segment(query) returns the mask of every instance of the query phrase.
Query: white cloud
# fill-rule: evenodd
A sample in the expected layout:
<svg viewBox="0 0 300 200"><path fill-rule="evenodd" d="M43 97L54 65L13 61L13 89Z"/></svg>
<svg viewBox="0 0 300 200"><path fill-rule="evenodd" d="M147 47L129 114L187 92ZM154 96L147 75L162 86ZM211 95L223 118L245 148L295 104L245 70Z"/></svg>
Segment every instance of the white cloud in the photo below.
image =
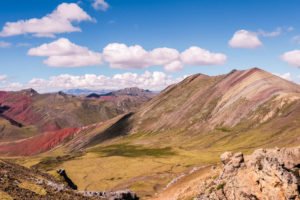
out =
<svg viewBox="0 0 300 200"><path fill-rule="evenodd" d="M219 53L213 53L207 50L194 46L182 52L180 57L182 62L187 65L221 65L225 63L227 59L227 56L223 54Z"/></svg>
<svg viewBox="0 0 300 200"><path fill-rule="evenodd" d="M99 10L105 11L109 8L109 4L104 0L94 0L94 3L92 5L94 9Z"/></svg>
<svg viewBox="0 0 300 200"><path fill-rule="evenodd" d="M184 77L175 78L162 72L157 71L153 72L146 71L142 74L130 73L117 74L112 76L108 76L91 74L86 74L81 76L77 76L66 74L50 77L49 79L45 79L35 78L31 80L26 84L14 83L9 84L1 89L8 90L18 90L28 88L33 88L41 92L48 92L61 90L78 88L89 89L109 89L113 90L120 89L128 87L137 87L156 91L161 90L170 85L181 81Z"/></svg>
<svg viewBox="0 0 300 200"><path fill-rule="evenodd" d="M266 31L261 29L257 30L259 31L253 32L246 30L239 30L235 32L233 36L229 42L229 45L234 48L246 48L251 49L256 48L262 46L262 43L259 37L276 37L282 35L283 33L290 32L294 30L294 28L290 26L291 27L277 27L275 30L271 31Z"/></svg>
<svg viewBox="0 0 300 200"><path fill-rule="evenodd" d="M7 75L3 74L1 75L0 73L0 82L5 82L7 79Z"/></svg>
<svg viewBox="0 0 300 200"><path fill-rule="evenodd" d="M26 34L31 34L36 37L55 37L55 34L73 32L78 32L82 30L78 27L73 25L72 22L90 21L93 19L75 3L61 3L52 13L45 16L41 18L33 18L26 20L20 20L16 22L7 22L0 33L0 36L5 37Z"/></svg>
<svg viewBox="0 0 300 200"><path fill-rule="evenodd" d="M149 58L151 65L165 65L170 63L174 61L175 60L179 59L180 54L179 53L176 49L168 48L165 47L161 48L157 48L149 52Z"/></svg>
<svg viewBox="0 0 300 200"><path fill-rule="evenodd" d="M248 31L246 30L239 30L235 32L233 36L229 42L229 45L234 48L246 48L251 49L256 48L262 46L262 43L258 37L257 33Z"/></svg>
<svg viewBox="0 0 300 200"><path fill-rule="evenodd" d="M280 27L276 28L274 31L268 32L263 30L259 30L257 33L257 34L262 36L265 37L275 37L281 35L283 33L284 29Z"/></svg>
<svg viewBox="0 0 300 200"><path fill-rule="evenodd" d="M113 43L106 46L103 50L103 57L105 61L109 63L112 68L129 69L134 68L145 68L150 66L161 65L165 65L170 63L179 58L179 53L176 49L166 48L157 48L151 51L147 51L142 47L140 45L128 46L124 44L118 43Z"/></svg>
<svg viewBox="0 0 300 200"><path fill-rule="evenodd" d="M289 64L289 65L297 67L300 67L300 50L292 50L294 51L289 51L284 53L284 54L281 55L281 59Z"/></svg>
<svg viewBox="0 0 300 200"><path fill-rule="evenodd" d="M275 75L280 77L289 81L293 81L292 76L290 72L286 72L288 73L278 74L280 73L274 73Z"/></svg>
<svg viewBox="0 0 300 200"><path fill-rule="evenodd" d="M164 66L164 69L169 72L174 72L179 71L183 69L183 65L182 62L181 62L177 60L174 61Z"/></svg>
<svg viewBox="0 0 300 200"><path fill-rule="evenodd" d="M99 52L94 52L85 47L77 45L65 38L61 38L51 43L42 44L38 47L29 49L28 55L33 56L49 57L44 62L46 65L54 67L79 67L103 64L102 60L107 63L111 68L126 69L141 69L153 66L163 66L166 71L172 72L181 70L184 65L197 65L201 66L206 65L220 65L224 64L227 58L226 55L219 53L213 53L207 50L193 46L181 53L176 49L164 47L155 49L148 51L139 45L127 46L126 44L118 43L112 43L107 45L103 50L102 54Z"/></svg>
<svg viewBox="0 0 300 200"><path fill-rule="evenodd" d="M9 84L3 87L3 85L0 89L2 90L11 91L16 91L21 89L25 89L22 84L17 82L12 82L14 83L9 83Z"/></svg>
<svg viewBox="0 0 300 200"><path fill-rule="evenodd" d="M7 48L11 46L11 43L6 42L2 41L0 41L0 48Z"/></svg>
<svg viewBox="0 0 300 200"><path fill-rule="evenodd" d="M107 62L109 63L112 68L119 68L123 69L132 68L144 68L149 66L149 64L146 60L148 55L148 52L142 47L138 45L132 46L128 46L124 44L116 43L111 43L106 46L103 50L103 59Z"/></svg>
<svg viewBox="0 0 300 200"><path fill-rule="evenodd" d="M139 45L129 46L123 44L117 43L113 43L106 46L103 50L103 59L109 63L112 68L128 69L135 68L145 68L151 66L164 66L166 71L177 71L183 68L183 65L220 65L224 64L227 58L226 55L219 53L213 53L207 50L203 49L199 47L191 47L180 54L177 49L168 48L164 47L162 48L158 48L148 51Z"/></svg>
<svg viewBox="0 0 300 200"><path fill-rule="evenodd" d="M53 67L78 67L98 65L102 63L101 54L97 52L93 52L86 47L79 46L71 42L65 38L61 38L51 43L47 43L42 45L38 47L29 49L28 55L32 56L36 56L49 57L43 62L47 65Z"/></svg>

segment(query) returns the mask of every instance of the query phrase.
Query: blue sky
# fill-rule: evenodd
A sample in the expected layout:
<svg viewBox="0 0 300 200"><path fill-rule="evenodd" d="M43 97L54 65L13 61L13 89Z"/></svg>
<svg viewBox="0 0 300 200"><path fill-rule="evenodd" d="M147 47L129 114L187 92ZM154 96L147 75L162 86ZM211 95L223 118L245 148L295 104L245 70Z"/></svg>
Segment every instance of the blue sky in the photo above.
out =
<svg viewBox="0 0 300 200"><path fill-rule="evenodd" d="M300 15L300 2L296 0L275 0L271 1L265 0L142 0L83 0L79 1L43 0L2 0L0 4L0 66L0 88L13 90L28 87L34 87L41 91L78 87L100 89L107 87L113 88L136 85L150 89L159 89L169 84L180 80L186 75L197 73L203 73L213 75L226 73L233 69L246 69L254 66L281 75L296 82L300 82L299 72L300 60L300 27L299 23ZM37 36L39 31L48 27L40 24L40 30L34 32L24 31L25 27L31 30L28 24L22 25L17 35L12 34L12 28L5 32L5 27L11 28L6 22L12 22L20 24L20 20L39 19L54 12L62 4L69 6L75 2L83 16L79 19L75 19L63 22L81 29L81 31L63 31L57 32L54 26L51 37L47 34ZM179 57L174 59L168 50L164 61L152 56L151 51L157 49L163 53L162 46L177 51ZM69 45L68 53L55 50L65 55L48 54L52 49L51 43L58 44L62 42L61 38L67 39L63 45ZM129 46L138 45L148 54L141 57L128 57L132 51L139 50ZM121 48L120 44L124 44L125 48L118 54L109 55L113 49L115 51ZM208 51L209 60L197 59L203 55L203 50ZM102 50L110 44L119 44L110 47L108 53ZM43 44L48 45L46 51L39 48ZM82 57L85 52L88 56L86 63ZM188 49L184 58L180 55ZM77 54L70 51L78 48ZM29 54L30 49L35 49L34 53ZM93 81L102 83L93 85ZM96 7L95 1L101 2ZM56 14L52 19L57 20ZM60 82L57 86L53 82ZM61 59L70 59L65 62ZM156 83L143 83L148 81ZM47 59L51 61L45 63ZM85 76L87 74L95 76ZM198 47L193 49L189 47ZM70 57L61 57L66 55Z"/></svg>

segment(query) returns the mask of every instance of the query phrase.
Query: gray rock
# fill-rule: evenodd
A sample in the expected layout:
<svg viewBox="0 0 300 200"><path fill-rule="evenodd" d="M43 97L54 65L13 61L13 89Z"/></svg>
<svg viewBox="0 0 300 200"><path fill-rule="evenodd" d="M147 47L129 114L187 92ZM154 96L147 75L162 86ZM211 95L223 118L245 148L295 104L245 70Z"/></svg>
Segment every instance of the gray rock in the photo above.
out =
<svg viewBox="0 0 300 200"><path fill-rule="evenodd" d="M241 200L254 200L261 199L284 200L282 199L291 200L300 200L300 196L299 192L300 188L300 178L299 174L300 166L300 147L295 148L257 149L252 155L244 157L243 153L235 153L227 152L221 155L221 161L223 164L223 169L221 175L217 178L212 180L206 184L204 188L201 188L200 194L196 199L202 199L219 200L223 199L232 200L236 199Z"/></svg>

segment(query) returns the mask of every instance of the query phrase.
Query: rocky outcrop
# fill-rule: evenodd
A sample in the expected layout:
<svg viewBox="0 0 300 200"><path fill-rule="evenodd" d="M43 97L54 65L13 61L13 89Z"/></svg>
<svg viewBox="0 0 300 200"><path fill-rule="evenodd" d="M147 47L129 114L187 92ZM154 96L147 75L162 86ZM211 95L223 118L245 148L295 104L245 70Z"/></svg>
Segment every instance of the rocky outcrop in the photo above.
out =
<svg viewBox="0 0 300 200"><path fill-rule="evenodd" d="M136 194L128 190L116 191L100 192L78 191L72 190L70 184L67 185L48 174L43 173L35 169L29 169L5 160L0 160L0 199L31 200L59 200L57 199L66 200L137 200L139 199ZM60 170L60 174L67 176L64 170Z"/></svg>
<svg viewBox="0 0 300 200"><path fill-rule="evenodd" d="M102 199L113 200L139 200L139 199L136 195L136 194L129 190L120 190L122 191L110 192L98 192L84 191L79 193L83 194L86 197L97 197Z"/></svg>
<svg viewBox="0 0 300 200"><path fill-rule="evenodd" d="M68 185L71 189L76 190L78 189L78 187L69 177L64 169L60 169L56 171L58 172L57 173L62 177L63 177L64 180Z"/></svg>
<svg viewBox="0 0 300 200"><path fill-rule="evenodd" d="M202 190L200 195L195 199L200 200L221 200L225 199L230 200L256 200L260 199L281 200L300 200L300 178L299 174L300 166L300 147L296 148L258 149L252 155L244 157L243 153L237 153L227 152L221 155L221 159L223 166L221 173L218 178L209 180L207 180L205 185Z"/></svg>

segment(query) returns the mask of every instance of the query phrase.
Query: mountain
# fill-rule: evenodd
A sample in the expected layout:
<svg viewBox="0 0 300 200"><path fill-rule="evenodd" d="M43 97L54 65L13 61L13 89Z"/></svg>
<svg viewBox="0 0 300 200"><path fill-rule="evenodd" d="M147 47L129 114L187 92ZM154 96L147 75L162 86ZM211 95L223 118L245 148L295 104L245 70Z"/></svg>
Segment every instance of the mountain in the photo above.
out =
<svg viewBox="0 0 300 200"><path fill-rule="evenodd" d="M290 107L295 108L299 106L300 93L300 89L299 85L289 82L262 70L253 67L253 69L242 71L235 70L225 75L211 77L206 75L198 74L189 77L178 84L169 87L163 91L151 101L147 103L132 117L132 121L136 124L135 131L149 131L154 132L161 131L165 129L182 129L186 131L200 132L198 131L209 131L215 129L229 129L240 126L244 128L254 128L260 125L287 115L291 115L291 110L294 114L297 110Z"/></svg>
<svg viewBox="0 0 300 200"><path fill-rule="evenodd" d="M151 99L154 95L155 97L155 93L150 91L151 90L146 90L135 87L131 88L127 88L119 90L106 93L98 94L100 93L92 93L88 95L87 94L87 98L103 98L108 97L125 96L136 96L143 97L149 99Z"/></svg>
<svg viewBox="0 0 300 200"><path fill-rule="evenodd" d="M131 87L133 88L127 88L111 92L110 94L113 95L118 96L122 95L137 96L145 96L145 97L149 96L153 96L154 93L149 90L146 90L135 87Z"/></svg>
<svg viewBox="0 0 300 200"><path fill-rule="evenodd" d="M40 134L28 134L26 138L22 137L25 133L19 134L19 138L0 142L0 154L8 156L27 156L17 161L26 166L38 166L39 169L53 173L59 168L65 168L81 190L89 190L131 189L143 198L150 199L165 191L170 195L186 189L187 193L199 184L202 176L213 176L210 172L211 167L217 163L221 154L226 151L241 152L246 155L260 148L266 148L300 146L300 86L257 68L245 70L234 70L227 74L216 76L209 76L202 74L196 74L188 77L177 84L171 85L148 101L138 104L131 104L133 109L125 109L128 101L137 96L127 94L132 90L122 91L120 96L111 93L106 96L90 98L67 95L63 98L64 94L47 94L49 100L40 108L25 106L30 105L38 99L44 99L34 91L27 92L22 97L22 91L15 93L1 94L0 99L6 95L16 95L17 102L13 102L14 98L9 99L5 97L7 103L1 104L0 113L8 118L2 118L6 126L14 121L20 123L23 127L13 126L15 130L31 130L39 127L39 119L29 127L27 123L28 117L23 120L14 110L28 107L25 113L45 113L45 105L57 106L57 100L53 96L58 95L61 100L59 113L69 113L67 119L73 119L74 115L72 106L77 105L81 108L79 113L95 123L82 123L75 126L61 127L57 130L48 130ZM99 113L89 114L96 108L91 106L91 101L95 106L105 101L105 105L111 105L124 109L120 114L112 115L109 119L97 118ZM221 184L213 187L230 189ZM47 119L57 120L56 114ZM5 136L16 135L14 131ZM71 104L67 99L73 99ZM71 157L65 159L66 154ZM231 180L238 180L233 176ZM247 173L242 170L238 173ZM217 178L211 177L212 181ZM85 106L81 107L83 101Z"/></svg>
<svg viewBox="0 0 300 200"><path fill-rule="evenodd" d="M116 96L112 98L93 99L66 94L62 92L45 94L40 94L31 89L14 92L0 92L0 141L9 141L31 137L43 133L56 131L68 128L80 128L95 123L103 122L116 116L133 110L149 99L142 95L133 96L123 95Z"/></svg>
<svg viewBox="0 0 300 200"><path fill-rule="evenodd" d="M153 144L159 143L165 140L171 142L168 138L173 137L176 146L188 139L180 141L180 137L191 138L202 137L192 142L206 142L212 146L226 145L231 146L259 146L268 141L272 144L282 145L295 143L300 129L299 119L300 113L300 86L257 68L247 70L234 70L228 74L217 76L209 76L201 74L192 75L181 82L170 86L150 100L151 92L135 88L130 88L109 93L96 98L80 98L62 93L41 95L32 90L10 93L6 94L2 92L0 99L0 104L11 108L3 113L6 117L26 126L26 130L33 127L48 134L56 134L49 132L60 130L69 132L68 128L84 129L88 128L92 134L83 134L77 133L74 142L68 141L68 148L75 149L90 147L119 136L150 133L149 138ZM133 110L144 103L137 111L123 116L119 115ZM2 138L10 138L12 134L6 134L2 131ZM24 132L19 132L20 138L24 137ZM171 135L158 138L157 133L161 135ZM215 143L223 137L223 143ZM86 126L95 123L99 125ZM151 138L151 133L156 136ZM17 127L13 129L25 129ZM72 132L73 137L76 132Z"/></svg>
<svg viewBox="0 0 300 200"><path fill-rule="evenodd" d="M103 94L113 91L111 90L104 90L106 89L101 90L97 90L83 89L71 89L67 90L62 91L67 94L74 95L87 95L92 93Z"/></svg>
<svg viewBox="0 0 300 200"><path fill-rule="evenodd" d="M257 68L239 71L235 70L226 75L214 76L210 76L199 74L188 77L178 84L172 85L165 89L151 100L142 105L135 113L112 124L107 130L103 130L88 139L91 143L90 145L83 143L75 146L77 148L94 145L103 142L108 138L117 137L125 135L134 135L147 134L148 143L156 144L160 144L164 141L170 144L174 140L174 145L178 145L186 143L191 140L194 140L188 145L201 146L209 146L219 148L234 148L241 147L248 148L267 144L271 146L274 145L290 145L298 142L299 138L300 125L299 121L300 117L300 86ZM111 132L111 129L117 129L118 131Z"/></svg>

